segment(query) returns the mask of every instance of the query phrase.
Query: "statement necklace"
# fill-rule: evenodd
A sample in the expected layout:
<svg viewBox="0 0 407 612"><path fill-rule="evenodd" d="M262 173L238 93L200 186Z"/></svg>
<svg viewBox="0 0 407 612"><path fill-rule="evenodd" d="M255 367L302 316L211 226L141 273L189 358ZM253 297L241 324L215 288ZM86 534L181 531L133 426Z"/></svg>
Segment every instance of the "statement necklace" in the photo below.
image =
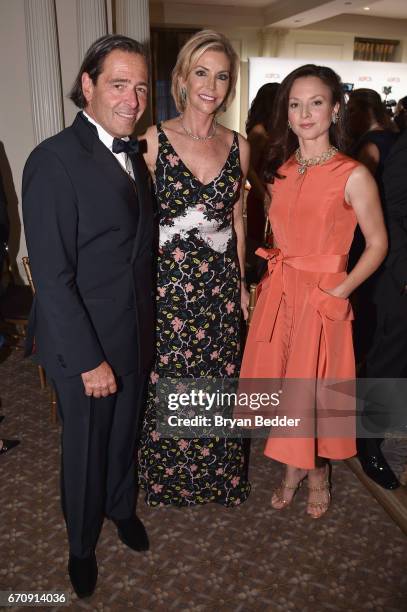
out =
<svg viewBox="0 0 407 612"><path fill-rule="evenodd" d="M212 129L210 133L206 136L199 136L194 134L185 126L181 116L180 123L181 121L181 126L186 135L194 140L199 141L206 141L211 139L215 136L217 127L217 122L215 117L212 123Z"/></svg>
<svg viewBox="0 0 407 612"><path fill-rule="evenodd" d="M301 152L299 147L295 153L295 158L298 164L299 164L298 171L299 174L304 174L307 168L313 166L319 165L326 161L330 159L338 152L337 148L331 145L327 151L318 156L312 158L306 159L301 156Z"/></svg>

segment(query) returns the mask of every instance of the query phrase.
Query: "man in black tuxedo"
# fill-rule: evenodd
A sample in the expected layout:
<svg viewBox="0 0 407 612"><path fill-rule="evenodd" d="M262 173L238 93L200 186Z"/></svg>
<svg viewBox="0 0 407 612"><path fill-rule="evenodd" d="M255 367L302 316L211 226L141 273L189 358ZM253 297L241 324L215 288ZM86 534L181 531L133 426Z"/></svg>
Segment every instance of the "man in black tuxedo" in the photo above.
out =
<svg viewBox="0 0 407 612"><path fill-rule="evenodd" d="M128 139L147 104L148 72L143 47L131 38L116 35L100 38L88 50L71 93L71 99L82 109L71 126L40 144L29 156L23 175L23 211L28 250L36 293L29 324L29 349L35 335L35 355L55 384L62 427L62 465L61 474L62 506L67 526L70 554L68 569L72 584L79 597L89 596L96 586L97 572L95 548L105 515L117 525L119 538L133 550L148 550L148 538L142 523L135 515L136 486L135 453L138 424L143 406L145 385L153 354L152 251L153 223L147 173L137 142Z"/></svg>
<svg viewBox="0 0 407 612"><path fill-rule="evenodd" d="M377 307L377 326L371 349L367 355L366 378L407 378L407 130L401 134L387 157L383 174L384 196L383 206L389 238L389 250L387 258L379 271L375 295L375 300ZM358 453L363 468L368 475L384 488L393 489L398 487L399 483L380 450L381 438L359 440ZM407 413L403 416L398 408L405 398L397 397L403 390L394 385L391 393L391 385L386 386L383 380L382 388L385 399L381 417L375 416L370 417L376 430L383 430L390 425L407 425ZM367 421L369 421L369 411L367 411Z"/></svg>

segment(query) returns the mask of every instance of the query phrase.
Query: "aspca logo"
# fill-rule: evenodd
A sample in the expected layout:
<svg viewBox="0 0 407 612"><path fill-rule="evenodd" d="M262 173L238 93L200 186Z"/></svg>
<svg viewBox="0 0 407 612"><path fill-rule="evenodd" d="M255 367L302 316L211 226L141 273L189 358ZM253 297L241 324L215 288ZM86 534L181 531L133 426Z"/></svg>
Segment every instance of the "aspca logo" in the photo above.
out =
<svg viewBox="0 0 407 612"><path fill-rule="evenodd" d="M370 82L372 81L372 77L368 76L360 76L358 79L358 81L365 82Z"/></svg>
<svg viewBox="0 0 407 612"><path fill-rule="evenodd" d="M387 82L395 83L399 83L400 82L400 78L395 76L393 77L389 77L387 78Z"/></svg>
<svg viewBox="0 0 407 612"><path fill-rule="evenodd" d="M266 78L273 79L277 79L281 78L281 75L278 73L266 73L265 76Z"/></svg>

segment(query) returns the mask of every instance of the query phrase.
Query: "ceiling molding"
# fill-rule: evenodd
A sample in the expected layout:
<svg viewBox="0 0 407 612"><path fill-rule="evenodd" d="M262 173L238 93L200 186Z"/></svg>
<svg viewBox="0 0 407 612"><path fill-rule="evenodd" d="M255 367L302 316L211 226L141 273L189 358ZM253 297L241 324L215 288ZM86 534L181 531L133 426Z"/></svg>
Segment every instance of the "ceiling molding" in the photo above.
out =
<svg viewBox="0 0 407 612"><path fill-rule="evenodd" d="M162 2L150 2L150 22L154 25L159 25L163 24L177 26L199 26L202 24L212 25L215 30L222 23L222 28L226 27L251 28L261 28L265 25L261 9L256 10L248 6L233 6L206 4L166 3L165 0Z"/></svg>
<svg viewBox="0 0 407 612"><path fill-rule="evenodd" d="M407 19L394 19L378 17L371 17L367 18L363 15L347 14L343 14L336 17L318 22L303 28L305 32L310 30L332 32L341 32L346 33L351 32L357 35L390 38L403 38L407 39Z"/></svg>
<svg viewBox="0 0 407 612"><path fill-rule="evenodd" d="M407 39L407 25L405 0L331 0L327 2L323 0L269 0L266 8L261 8L262 0L256 0L255 5L249 5L250 0L217 0L216 5L213 0L205 0L177 2L176 0L152 0L150 4L150 23L155 26L172 27L211 27L215 29L246 29L273 30L312 29L342 32L358 31L364 35L371 29L375 36L394 36ZM384 17L386 5L389 9L392 18ZM367 3L372 9L369 13L362 10ZM374 16L375 4L381 16ZM394 17L398 10L400 19Z"/></svg>
<svg viewBox="0 0 407 612"><path fill-rule="evenodd" d="M347 9L352 8L352 10L362 10L367 1L370 7L380 0L351 0L351 5L345 4L346 0L332 0L328 2L321 2L321 0L297 0L295 2L284 2L281 0L278 4L274 4L266 10L264 14L266 23L266 27L292 28L301 28L305 26L343 14ZM369 18L366 14L363 18Z"/></svg>

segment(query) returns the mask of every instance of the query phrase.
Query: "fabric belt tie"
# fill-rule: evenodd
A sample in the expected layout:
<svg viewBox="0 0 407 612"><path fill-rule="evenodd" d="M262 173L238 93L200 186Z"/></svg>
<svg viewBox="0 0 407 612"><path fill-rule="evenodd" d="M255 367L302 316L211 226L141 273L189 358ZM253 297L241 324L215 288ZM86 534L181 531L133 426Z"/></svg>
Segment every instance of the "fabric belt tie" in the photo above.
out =
<svg viewBox="0 0 407 612"><path fill-rule="evenodd" d="M257 255L268 261L268 271L272 276L272 283L273 291L267 291L262 311L260 318L257 322L257 330L256 341L270 342L275 323L282 299L283 295L283 266L287 265L297 270L320 273L337 273L346 271L348 255L327 255L285 256L280 249L274 248L267 248L261 247L256 250Z"/></svg>

